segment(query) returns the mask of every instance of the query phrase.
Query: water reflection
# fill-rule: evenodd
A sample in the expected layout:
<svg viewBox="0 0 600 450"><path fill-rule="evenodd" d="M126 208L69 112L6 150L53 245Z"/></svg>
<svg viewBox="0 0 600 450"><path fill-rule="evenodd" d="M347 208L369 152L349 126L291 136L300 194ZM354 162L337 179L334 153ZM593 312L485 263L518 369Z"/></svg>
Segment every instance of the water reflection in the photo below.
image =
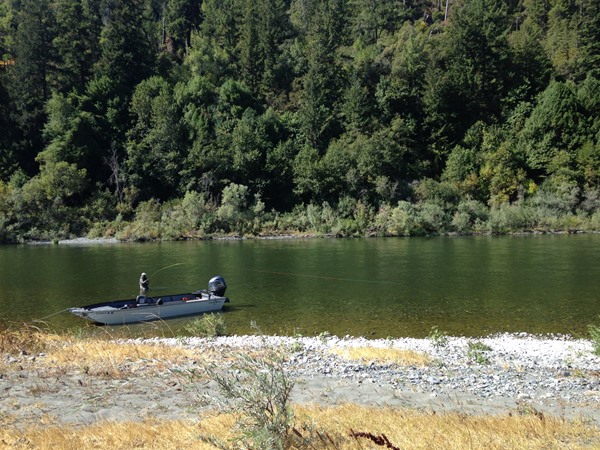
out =
<svg viewBox="0 0 600 450"><path fill-rule="evenodd" d="M478 335L508 331L569 333L584 334L588 323L599 319L600 235L561 236L404 238L400 239L338 239L182 242L137 244L12 246L0 247L0 272L2 279L0 320L4 322L25 322L44 317L71 306L78 306L105 300L133 297L137 293L139 273L149 273L153 292L171 293L204 288L211 276L224 275L229 287L227 294L232 300L225 315L228 331L233 334L252 332L251 323L255 322L264 333L317 335L324 332L375 337L427 336L433 326L451 334ZM53 318L51 324L59 328L82 327L81 320L64 314ZM177 328L185 320L132 328L158 333Z"/></svg>

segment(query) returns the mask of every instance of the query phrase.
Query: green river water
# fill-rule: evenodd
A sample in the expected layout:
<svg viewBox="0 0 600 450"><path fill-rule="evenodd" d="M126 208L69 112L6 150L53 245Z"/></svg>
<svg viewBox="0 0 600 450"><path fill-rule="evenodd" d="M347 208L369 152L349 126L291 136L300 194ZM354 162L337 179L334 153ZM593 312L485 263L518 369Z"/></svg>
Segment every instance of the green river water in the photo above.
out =
<svg viewBox="0 0 600 450"><path fill-rule="evenodd" d="M324 333L378 338L429 335L433 326L450 335L480 336L500 332L558 333L585 335L589 323L600 324L600 234L578 235L543 235L537 236L264 240L56 245L0 246L0 323L5 326L43 319L46 326L58 330L89 327L88 323L65 312L56 314L71 306L80 306L101 301L134 297L138 292L137 280L142 270L150 275L152 295L184 292L204 288L213 275L223 275L229 287L226 295L232 300L224 310L228 334L251 333L253 321L264 334L317 335ZM182 328L190 318L127 327L128 333L164 335Z"/></svg>

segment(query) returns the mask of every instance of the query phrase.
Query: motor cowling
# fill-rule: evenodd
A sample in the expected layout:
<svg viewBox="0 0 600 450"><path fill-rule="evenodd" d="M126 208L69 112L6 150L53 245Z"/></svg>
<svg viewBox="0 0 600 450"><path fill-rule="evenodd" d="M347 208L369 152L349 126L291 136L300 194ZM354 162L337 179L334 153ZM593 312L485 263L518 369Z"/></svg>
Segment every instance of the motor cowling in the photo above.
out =
<svg viewBox="0 0 600 450"><path fill-rule="evenodd" d="M222 297L225 293L227 286L225 281L223 277L219 276L215 276L209 280L208 287L208 292L211 294Z"/></svg>

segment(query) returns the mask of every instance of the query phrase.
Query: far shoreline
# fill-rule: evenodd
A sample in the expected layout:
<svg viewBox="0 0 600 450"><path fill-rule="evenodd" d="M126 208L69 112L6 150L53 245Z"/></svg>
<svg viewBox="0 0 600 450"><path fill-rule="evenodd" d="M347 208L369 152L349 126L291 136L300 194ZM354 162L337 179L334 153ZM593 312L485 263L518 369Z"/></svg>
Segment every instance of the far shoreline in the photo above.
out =
<svg viewBox="0 0 600 450"><path fill-rule="evenodd" d="M453 232L440 234L418 235L397 235L383 236L375 235L353 236L331 234L309 233L291 233L256 235L213 235L199 238L163 239L119 239L115 237L79 237L62 239L42 240L29 240L24 242L4 243L0 245L17 245L21 244L30 245L92 245L144 243L160 242L203 241L221 241L288 240L335 239L348 239L409 238L422 238L445 237L453 238L470 237L500 237L504 236L512 237L547 236L586 235L600 234L600 231L592 230L578 230L543 230L521 231L502 233L459 233Z"/></svg>

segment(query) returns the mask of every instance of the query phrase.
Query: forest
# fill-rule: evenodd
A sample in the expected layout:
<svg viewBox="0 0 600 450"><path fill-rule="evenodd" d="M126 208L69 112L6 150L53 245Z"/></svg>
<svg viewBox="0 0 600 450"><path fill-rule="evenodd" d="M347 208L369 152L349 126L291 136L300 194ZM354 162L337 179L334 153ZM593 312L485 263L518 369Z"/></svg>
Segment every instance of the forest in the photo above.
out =
<svg viewBox="0 0 600 450"><path fill-rule="evenodd" d="M596 0L0 0L0 242L9 243L77 237L115 237L122 240L199 239L217 236L303 235L352 236L403 236L441 234L487 234L525 232L583 232L600 230L600 2Z"/></svg>

